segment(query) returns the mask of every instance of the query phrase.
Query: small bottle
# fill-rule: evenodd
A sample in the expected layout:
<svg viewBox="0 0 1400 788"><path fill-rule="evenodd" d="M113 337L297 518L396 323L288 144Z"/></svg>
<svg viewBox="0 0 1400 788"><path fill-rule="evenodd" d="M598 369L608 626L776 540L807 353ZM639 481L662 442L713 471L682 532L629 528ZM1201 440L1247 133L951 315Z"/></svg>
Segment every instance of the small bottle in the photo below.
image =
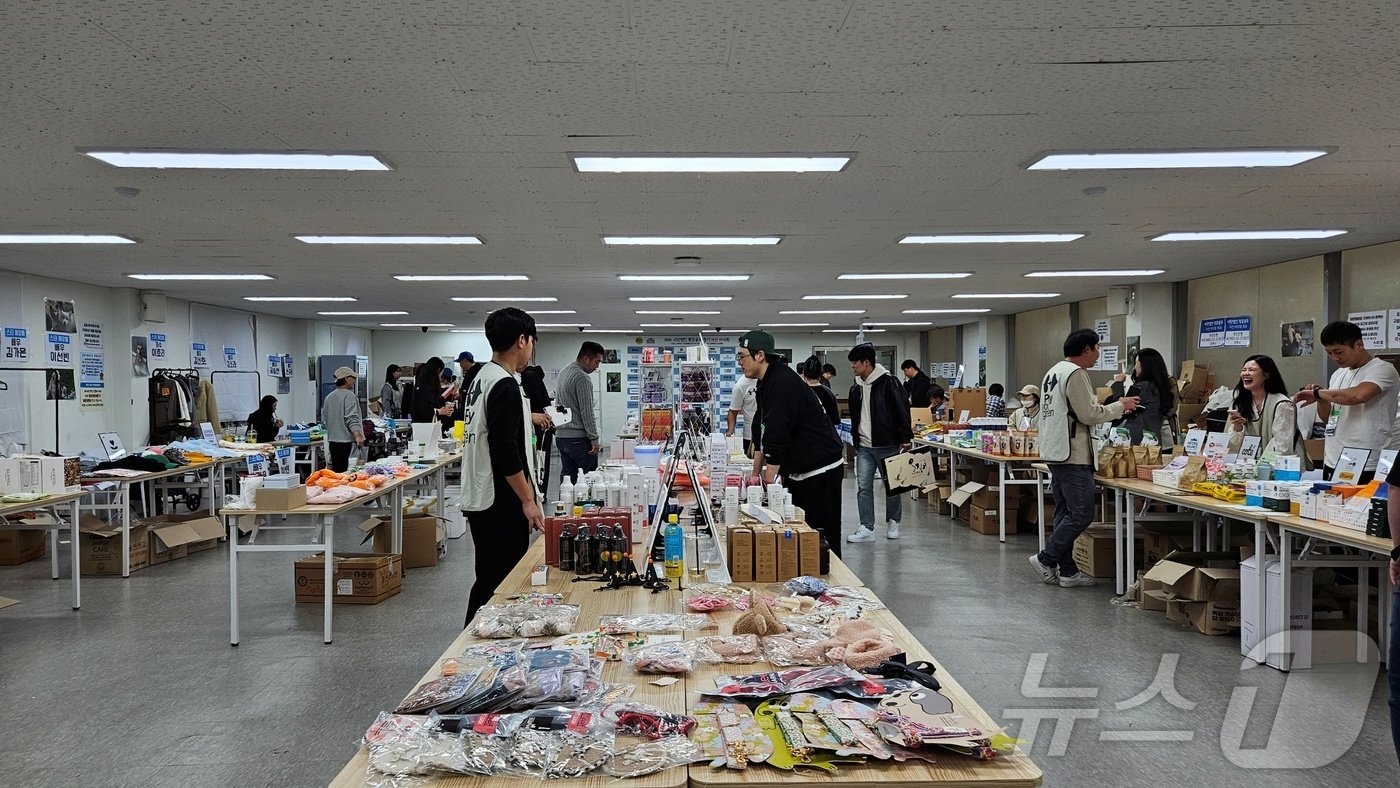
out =
<svg viewBox="0 0 1400 788"><path fill-rule="evenodd" d="M625 553L630 552L630 546L626 532L621 522L613 524L613 562L616 568L625 568L623 564Z"/></svg>
<svg viewBox="0 0 1400 788"><path fill-rule="evenodd" d="M564 571L573 571L575 564L575 539L574 528L570 525L566 525L561 530L558 543L559 557L559 570Z"/></svg>
<svg viewBox="0 0 1400 788"><path fill-rule="evenodd" d="M683 532L679 524L677 515L671 514L664 532L664 573L667 578L672 579L680 578L683 572L684 552Z"/></svg>
<svg viewBox="0 0 1400 788"><path fill-rule="evenodd" d="M575 500L575 486L569 478L565 476L560 483L559 492L560 500L567 505L572 505Z"/></svg>

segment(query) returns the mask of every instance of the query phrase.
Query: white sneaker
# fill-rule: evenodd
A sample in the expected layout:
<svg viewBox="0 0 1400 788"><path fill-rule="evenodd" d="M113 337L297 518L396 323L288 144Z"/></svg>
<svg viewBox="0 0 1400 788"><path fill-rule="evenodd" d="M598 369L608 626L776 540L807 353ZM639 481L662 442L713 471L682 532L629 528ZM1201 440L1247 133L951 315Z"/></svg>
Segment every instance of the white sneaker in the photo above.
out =
<svg viewBox="0 0 1400 788"><path fill-rule="evenodd" d="M1058 580L1058 572L1056 568L1047 566L1040 561L1037 554L1029 556L1029 561L1039 574L1041 581L1046 584L1055 584Z"/></svg>
<svg viewBox="0 0 1400 788"><path fill-rule="evenodd" d="M889 522L887 525L887 531L886 538L890 540L898 539L900 535L900 523L896 522Z"/></svg>
<svg viewBox="0 0 1400 788"><path fill-rule="evenodd" d="M1097 584L1095 579L1080 572L1075 573L1077 574L1060 577L1058 582L1060 587L1065 588L1093 586Z"/></svg>
<svg viewBox="0 0 1400 788"><path fill-rule="evenodd" d="M847 537L846 541L849 543L860 543L869 542L874 540L874 532L873 528L860 527L852 534Z"/></svg>

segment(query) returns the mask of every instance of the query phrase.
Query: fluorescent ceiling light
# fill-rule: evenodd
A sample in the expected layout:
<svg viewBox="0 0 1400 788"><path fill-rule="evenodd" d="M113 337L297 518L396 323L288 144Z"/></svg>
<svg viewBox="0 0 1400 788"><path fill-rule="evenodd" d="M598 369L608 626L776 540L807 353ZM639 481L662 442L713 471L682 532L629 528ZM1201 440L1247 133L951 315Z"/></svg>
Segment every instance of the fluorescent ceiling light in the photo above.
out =
<svg viewBox="0 0 1400 788"><path fill-rule="evenodd" d="M266 296L262 297L246 297L242 300L258 302L352 302L357 301L357 298L351 297L310 297L288 296Z"/></svg>
<svg viewBox="0 0 1400 788"><path fill-rule="evenodd" d="M839 172L852 160L848 154L829 154L810 156L776 155L695 154L683 155L631 154L595 155L570 154L574 164L580 173L780 173Z"/></svg>
<svg viewBox="0 0 1400 788"><path fill-rule="evenodd" d="M973 293L971 294L956 294L950 297L957 299L1012 299L1035 298L1053 298L1061 295L1058 293Z"/></svg>
<svg viewBox="0 0 1400 788"><path fill-rule="evenodd" d="M916 279L959 279L969 277L971 273L892 273L870 274L843 274L838 276L837 280L893 280Z"/></svg>
<svg viewBox="0 0 1400 788"><path fill-rule="evenodd" d="M469 275L394 275L395 279L401 281L428 282L471 281L529 281L529 276L521 274L471 274Z"/></svg>
<svg viewBox="0 0 1400 788"><path fill-rule="evenodd" d="M1055 243L1070 242L1084 237L1085 233L974 233L972 234L918 235L903 236L899 241L900 244L967 244L990 243Z"/></svg>
<svg viewBox="0 0 1400 788"><path fill-rule="evenodd" d="M133 239L122 235L104 234L0 234L0 244L130 244L137 242Z"/></svg>
<svg viewBox="0 0 1400 788"><path fill-rule="evenodd" d="M450 323L381 323L379 327L394 328L421 328L444 327L451 327L456 324Z"/></svg>
<svg viewBox="0 0 1400 788"><path fill-rule="evenodd" d="M834 309L830 310L781 310L778 314L785 315L856 315L863 314L867 311L863 309Z"/></svg>
<svg viewBox="0 0 1400 788"><path fill-rule="evenodd" d="M450 300L457 302L499 302L503 301L518 302L556 302L559 300L555 297L510 297L454 297Z"/></svg>
<svg viewBox="0 0 1400 788"><path fill-rule="evenodd" d="M629 302L727 302L732 300L732 296L692 296L662 297L645 296L641 297L629 297Z"/></svg>
<svg viewBox="0 0 1400 788"><path fill-rule="evenodd" d="M809 295L803 296L803 300L891 300L908 298L907 294L876 294L872 295L862 294L836 294L832 295Z"/></svg>
<svg viewBox="0 0 1400 788"><path fill-rule="evenodd" d="M591 323L536 323L536 328L571 328L590 327Z"/></svg>
<svg viewBox="0 0 1400 788"><path fill-rule="evenodd" d="M602 241L607 245L674 246L711 246L734 245L776 245L782 240L782 236L762 236L752 237L730 236L605 236Z"/></svg>
<svg viewBox="0 0 1400 788"><path fill-rule="evenodd" d="M831 325L827 322L813 322L809 323L760 323L758 327L823 327Z"/></svg>
<svg viewBox="0 0 1400 788"><path fill-rule="evenodd" d="M386 235L382 236L360 235L331 236L327 235L296 235L294 239L309 244L388 245L479 245L484 242L476 235L457 236L408 236Z"/></svg>
<svg viewBox="0 0 1400 788"><path fill-rule="evenodd" d="M1123 152L1092 152L1048 154L1029 166L1029 170L1158 169L1191 168L1221 168L1288 167L1326 155L1329 151L1316 149L1291 150L1285 149L1268 150L1194 150Z"/></svg>
<svg viewBox="0 0 1400 788"><path fill-rule="evenodd" d="M871 329L824 329L822 333L884 333L886 329L873 328Z"/></svg>
<svg viewBox="0 0 1400 788"><path fill-rule="evenodd" d="M590 329L587 333L603 333L626 334L641 334L646 333L639 330L629 329Z"/></svg>
<svg viewBox="0 0 1400 788"><path fill-rule="evenodd" d="M723 313L719 310L636 310L634 314L641 315L654 315L658 316L685 315L691 316L696 315L718 315Z"/></svg>
<svg viewBox="0 0 1400 788"><path fill-rule="evenodd" d="M272 280L273 277L262 274L127 274L128 278L140 280L202 281L261 281Z"/></svg>
<svg viewBox="0 0 1400 788"><path fill-rule="evenodd" d="M530 312L531 316L538 315L568 315L577 314L576 310L532 310Z"/></svg>
<svg viewBox="0 0 1400 788"><path fill-rule="evenodd" d="M124 168L189 169L320 170L346 171L389 171L393 168L375 154L296 151L213 151L162 150L80 150L82 154L114 166Z"/></svg>
<svg viewBox="0 0 1400 788"><path fill-rule="evenodd" d="M866 325L871 326L898 327L903 326L931 326L933 323L926 321L919 322L874 322L866 323Z"/></svg>
<svg viewBox="0 0 1400 788"><path fill-rule="evenodd" d="M738 281L748 281L752 275L742 275L619 275L617 279L621 281L642 282L715 282Z"/></svg>
<svg viewBox="0 0 1400 788"><path fill-rule="evenodd" d="M677 322L673 323L644 323L638 324L644 328L707 328L711 325L708 323L692 323Z"/></svg>
<svg viewBox="0 0 1400 788"><path fill-rule="evenodd" d="M1115 277L1142 277L1159 275L1166 272L1162 269L1123 269L1119 270L1087 270L1065 271L1038 271L1025 274L1025 278L1057 278L1080 277L1110 278Z"/></svg>
<svg viewBox="0 0 1400 788"><path fill-rule="evenodd" d="M410 314L406 311L320 311L316 314L324 316L388 316L405 315Z"/></svg>
<svg viewBox="0 0 1400 788"><path fill-rule="evenodd" d="M986 313L992 311L988 308L951 308L949 309L910 309L902 310L902 314L952 314L975 313Z"/></svg>
<svg viewBox="0 0 1400 788"><path fill-rule="evenodd" d="M1259 230L1194 232L1176 232L1159 235L1151 238L1152 241L1198 241L1221 240L1277 240L1320 239L1343 235L1348 231L1335 229L1305 230Z"/></svg>

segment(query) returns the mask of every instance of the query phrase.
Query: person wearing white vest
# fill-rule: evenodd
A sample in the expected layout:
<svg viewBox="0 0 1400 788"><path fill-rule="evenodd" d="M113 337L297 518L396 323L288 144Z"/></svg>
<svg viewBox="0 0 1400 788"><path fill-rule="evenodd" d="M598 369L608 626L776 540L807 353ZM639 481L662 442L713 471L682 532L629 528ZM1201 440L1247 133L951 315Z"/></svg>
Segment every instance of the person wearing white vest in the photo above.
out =
<svg viewBox="0 0 1400 788"><path fill-rule="evenodd" d="M518 377L533 355L537 337L534 319L518 308L508 307L491 312L485 323L485 333L493 352L491 361L481 366L463 399L464 445L462 461L462 492L458 504L468 522L474 543L476 580L470 592L465 627L528 550L531 530L543 530L532 416Z"/></svg>
<svg viewBox="0 0 1400 788"><path fill-rule="evenodd" d="M1042 552L1028 557L1042 582L1066 588L1094 585L1094 580L1080 571L1072 557L1074 541L1092 523L1094 503L1094 477L1091 426L1115 420L1138 409L1138 397L1127 396L1110 405L1099 405L1086 369L1093 367L1099 359L1098 336L1093 329L1080 329L1070 334L1063 345L1064 360L1054 365L1045 375L1041 387L1041 403L1037 421L1042 459L1051 465L1051 484L1055 507L1053 531Z"/></svg>

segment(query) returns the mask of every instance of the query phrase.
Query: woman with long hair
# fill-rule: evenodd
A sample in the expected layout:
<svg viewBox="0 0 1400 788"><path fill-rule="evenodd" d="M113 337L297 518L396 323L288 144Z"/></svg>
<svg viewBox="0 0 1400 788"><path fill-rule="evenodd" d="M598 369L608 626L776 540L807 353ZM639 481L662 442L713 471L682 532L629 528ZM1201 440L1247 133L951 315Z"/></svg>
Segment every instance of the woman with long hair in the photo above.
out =
<svg viewBox="0 0 1400 788"><path fill-rule="evenodd" d="M396 364L389 364L386 370L380 397L382 415L386 418L397 418L401 416L402 402L402 393L399 388L399 379L401 375L401 367Z"/></svg>
<svg viewBox="0 0 1400 788"><path fill-rule="evenodd" d="M1239 381L1235 388L1235 398L1227 420L1227 430L1231 433L1230 448L1236 452L1244 436L1261 437L1260 453L1295 454L1302 458L1305 469L1312 469L1297 429L1297 412L1279 368L1273 359L1266 355L1250 355L1242 364Z"/></svg>
<svg viewBox="0 0 1400 788"><path fill-rule="evenodd" d="M837 425L840 420L838 400L828 386L823 385L823 365L814 354L799 365L797 370L809 387L813 388L814 392L832 424Z"/></svg>
<svg viewBox="0 0 1400 788"><path fill-rule="evenodd" d="M1175 409L1175 393L1165 360L1158 350L1151 348L1142 348L1137 355L1134 365L1132 386L1128 386L1125 395L1126 375L1122 373L1115 375L1112 385L1113 394L1106 403L1111 403L1126 396L1135 396L1139 398L1139 407L1130 414L1126 414L1120 424L1128 429L1132 445L1142 445L1145 432L1155 437L1161 447L1174 445L1174 438L1169 427L1164 426Z"/></svg>
<svg viewBox="0 0 1400 788"><path fill-rule="evenodd" d="M415 378L415 387L411 418L414 423L426 423L434 421L434 417L451 416L454 405L444 400L442 374L446 365L440 357L434 356L418 367Z"/></svg>
<svg viewBox="0 0 1400 788"><path fill-rule="evenodd" d="M275 417L278 401L274 395L265 395L261 399L257 410L249 414L247 421L248 430L256 436L257 443L266 443L276 440L278 433L283 425L283 421Z"/></svg>

